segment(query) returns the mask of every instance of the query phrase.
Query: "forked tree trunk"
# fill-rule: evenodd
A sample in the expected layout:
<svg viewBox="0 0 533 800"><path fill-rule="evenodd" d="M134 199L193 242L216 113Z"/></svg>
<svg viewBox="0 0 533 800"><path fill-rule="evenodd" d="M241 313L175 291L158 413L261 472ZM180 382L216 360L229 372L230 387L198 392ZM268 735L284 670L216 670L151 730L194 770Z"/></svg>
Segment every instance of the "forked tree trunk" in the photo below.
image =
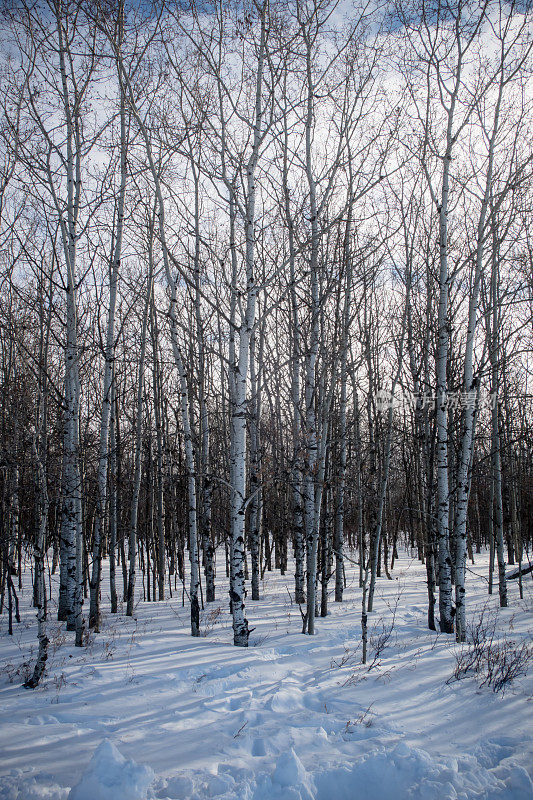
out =
<svg viewBox="0 0 533 800"><path fill-rule="evenodd" d="M455 576L456 622L456 638L459 643L465 641L466 631L465 579L467 546L467 527L468 505L471 481L471 466L473 458L474 439L479 389L478 379L474 375L473 361L480 289L481 285L486 234L486 220L492 188L495 141L499 131L499 119L503 85L500 81L491 134L488 146L488 160L484 193L478 223L473 283L470 294L467 333L463 379L463 390L466 401L463 418L463 428L457 469L456 488L457 494L455 518L456 564Z"/></svg>

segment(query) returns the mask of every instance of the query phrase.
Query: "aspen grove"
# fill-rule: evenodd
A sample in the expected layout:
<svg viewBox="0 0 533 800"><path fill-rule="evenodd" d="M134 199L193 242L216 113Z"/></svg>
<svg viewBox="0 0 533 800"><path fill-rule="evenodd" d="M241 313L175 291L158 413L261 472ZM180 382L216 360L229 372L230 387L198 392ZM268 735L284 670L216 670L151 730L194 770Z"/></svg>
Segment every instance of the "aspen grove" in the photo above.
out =
<svg viewBox="0 0 533 800"><path fill-rule="evenodd" d="M422 637L464 650L473 643L471 581L481 579L488 601L519 615L532 584L533 480L533 11L530 0L398 0L383 4L313 0L3 0L0 19L0 614L7 642L20 628L23 596L30 602L33 640L30 668L18 683L42 691L50 661L52 622L82 654L117 618L136 618L141 607L167 603L186 610L191 637L202 637L206 615L219 608L237 648L249 648L270 575L287 576L284 601L296 610L298 636L317 636L334 610L341 627L346 600L357 602L359 664L374 666L376 603L407 552L412 555L423 600ZM109 797L71 792L72 799Z"/></svg>

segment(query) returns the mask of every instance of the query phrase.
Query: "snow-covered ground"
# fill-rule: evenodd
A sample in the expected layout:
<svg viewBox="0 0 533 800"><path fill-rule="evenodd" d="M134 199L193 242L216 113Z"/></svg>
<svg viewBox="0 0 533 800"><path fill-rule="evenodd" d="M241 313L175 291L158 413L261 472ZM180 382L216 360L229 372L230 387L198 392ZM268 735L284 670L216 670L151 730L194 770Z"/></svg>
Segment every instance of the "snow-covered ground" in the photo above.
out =
<svg viewBox="0 0 533 800"><path fill-rule="evenodd" d="M139 800L146 798L241 800L442 800L480 798L487 800L525 800L533 797L532 674L518 680L502 695L477 685L474 677L446 683L454 671L456 646L450 638L426 630L425 567L404 553L393 571L393 580L379 579L371 626L370 663L379 637L387 641L372 670L360 666L360 592L353 567L349 569L344 604L330 603L330 616L318 620L315 637L302 636L300 609L292 603L293 577L266 573L261 602L247 601L247 615L253 629L248 650L233 648L225 580L220 568L219 599L202 613L202 638L194 640L188 634L188 608L181 605L182 592L161 603L137 602L134 619L110 613L105 589L103 632L91 636L87 649L75 649L72 635L54 620L55 606L51 606L49 664L42 686L33 692L20 686L36 650L36 626L28 574L21 598L22 621L8 637L6 614L0 620L0 800ZM509 582L510 608L499 612L498 631L519 641L531 636L533 613L533 581L527 576L524 601L519 601L516 581ZM489 599L486 593L487 555L480 555L468 573L469 616L475 618L486 604L497 610L497 593Z"/></svg>

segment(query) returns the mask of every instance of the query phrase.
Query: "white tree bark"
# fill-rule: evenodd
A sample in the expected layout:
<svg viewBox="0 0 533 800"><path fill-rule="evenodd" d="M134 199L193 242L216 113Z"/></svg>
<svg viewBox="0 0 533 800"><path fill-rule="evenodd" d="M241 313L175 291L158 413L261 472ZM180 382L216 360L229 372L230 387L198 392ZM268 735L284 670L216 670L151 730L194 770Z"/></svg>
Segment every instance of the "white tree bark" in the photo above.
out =
<svg viewBox="0 0 533 800"><path fill-rule="evenodd" d="M114 245L110 262L109 305L104 354L105 361L104 366L103 389L100 429L97 483L98 495L94 529L92 574L90 584L90 598L89 627L98 631L100 622L100 596L102 545L101 541L103 533L107 499L107 480L109 456L109 425L111 410L114 354L116 298L121 258L127 173L127 151L125 102L124 93L121 91L120 104L120 183L118 194L116 212L116 228L114 232ZM124 8L121 0L118 11L118 36L117 47L121 47Z"/></svg>
<svg viewBox="0 0 533 800"><path fill-rule="evenodd" d="M301 337L297 294L296 289L296 256L294 220L291 210L289 180L289 158L288 103L285 102L283 117L283 164L282 171L284 219L288 235L291 326L291 390L293 450L292 455L291 488L292 523L294 542L295 574L295 602L301 604L305 602L305 548L302 485L302 444L301 379L302 358L301 349ZM286 96L287 73L284 73L284 95Z"/></svg>
<svg viewBox="0 0 533 800"><path fill-rule="evenodd" d="M129 561L127 595L126 600L126 616L133 616L135 597L137 546L137 530L139 497L141 481L142 431L145 358L148 321L153 285L153 270L152 247L153 229L149 233L149 271L147 282L146 296L143 310L137 380L136 413L134 431L134 468L132 501L130 515L130 521L128 555Z"/></svg>
<svg viewBox="0 0 533 800"><path fill-rule="evenodd" d="M342 602L344 585L344 531L345 497L347 457L347 383L348 379L347 368L352 292L352 277L353 271L352 254L353 178L350 158L348 167L349 173L349 187L350 197L348 203L344 245L345 293L341 327L340 380L339 417L339 457L338 494L334 525L335 577L335 602Z"/></svg>
<svg viewBox="0 0 533 800"><path fill-rule="evenodd" d="M249 491L250 499L249 522L249 544L251 555L251 578L252 600L260 600L259 584L260 574L260 549L262 510L261 442L260 433L261 407L261 391L264 332L262 327L259 334L259 343L256 356L256 335L255 330L252 334L250 346L250 381L251 403L250 428L250 482Z"/></svg>
<svg viewBox="0 0 533 800"><path fill-rule="evenodd" d="M116 484L117 478L116 403L116 396L115 375L113 374L111 385L111 411L109 441L109 473L110 485L109 508L109 559L110 581L110 604L112 613L117 613L118 607L118 602L116 586L116 556L117 534L117 488Z"/></svg>
<svg viewBox="0 0 533 800"><path fill-rule="evenodd" d="M470 470L472 461L479 386L477 377L474 376L474 349L478 312L480 289L483 271L483 263L486 235L486 223L493 178L494 149L499 127L499 118L503 87L501 80L496 104L492 129L488 145L488 159L484 193L481 205L477 229L474 271L469 302L468 321L463 378L463 391L466 402L463 416L462 435L459 452L456 481L455 538L456 547L455 562L456 638L459 643L465 641L466 627L465 579L467 547L467 517L471 480Z"/></svg>
<svg viewBox="0 0 533 800"><path fill-rule="evenodd" d="M188 378L178 338L177 302L177 286L171 270L170 255L167 243L165 215L165 203L162 191L160 175L154 159L147 125L141 117L135 100L130 77L124 65L121 53L115 50L121 78L124 85L132 113L138 125L144 144L157 201L158 226L165 273L170 294L168 319L169 317L172 350L179 378L180 408L186 459L188 498L188 516L189 556L191 568L190 582L191 632L192 636L199 636L199 567L198 556L196 470L195 464L192 427L188 391Z"/></svg>
<svg viewBox="0 0 533 800"><path fill-rule="evenodd" d="M75 89L72 99L67 76L67 48L64 10L61 0L54 0L55 23L57 30L63 110L66 128L66 164L67 194L64 211L55 193L53 177L49 166L49 181L59 218L66 272L66 322L64 426L63 449L63 499L61 529L62 560L60 568L64 574L58 610L58 619L67 619L67 630L76 630L76 646L82 646L82 560L81 480L79 458L79 412L80 394L77 331L77 287L76 266L77 232L81 193L81 137L79 113L79 98Z"/></svg>
<svg viewBox="0 0 533 800"><path fill-rule="evenodd" d="M499 332L501 323L501 312L499 302L499 289L500 273L498 238L496 219L492 221L492 240L490 291L490 302L486 310L486 325L489 342L489 358L491 370L491 393L492 397L491 418L491 496L490 511L491 533L491 548L496 550L498 569L500 607L507 607L507 592L506 565L504 543L502 485L501 444L499 417L498 393L500 386L500 365L501 353ZM489 592L492 587L492 573L489 578ZM494 560L494 551L491 558Z"/></svg>
<svg viewBox="0 0 533 800"><path fill-rule="evenodd" d="M318 533L318 519L316 515L315 494L315 482L318 469L318 449L315 401L316 385L316 365L318 353L320 326L320 311L318 273L318 253L319 243L318 214L315 177L313 173L312 142L314 123L314 89L311 32L305 22L301 22L301 29L305 47L306 90L307 96L305 126L305 165L309 197L309 211L311 234L309 258L310 302L310 312L311 318L309 344L305 361L305 433L306 445L305 470L303 481L304 514L306 538L306 564L307 576L306 599L306 631L310 636L315 634L316 584Z"/></svg>
<svg viewBox="0 0 533 800"><path fill-rule="evenodd" d="M261 28L255 77L255 106L252 148L246 167L245 230L245 251L246 285L244 296L244 309L237 332L238 340L238 358L230 363L231 436L231 475L232 493L230 503L231 559L230 595L233 620L234 642L236 646L248 646L249 629L244 610L245 587L244 582L244 536L246 505L246 468L247 446L246 438L247 392L251 335L255 324L257 285L255 270L255 207L256 195L255 174L259 156L259 149L263 136L263 104L262 99L264 63L267 37L267 3L258 8Z"/></svg>

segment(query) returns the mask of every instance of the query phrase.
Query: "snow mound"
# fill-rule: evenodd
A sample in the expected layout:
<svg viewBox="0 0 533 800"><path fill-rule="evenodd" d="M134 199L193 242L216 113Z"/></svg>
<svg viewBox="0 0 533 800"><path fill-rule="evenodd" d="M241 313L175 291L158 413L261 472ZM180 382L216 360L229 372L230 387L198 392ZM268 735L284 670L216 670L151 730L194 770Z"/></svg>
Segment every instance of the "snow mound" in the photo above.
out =
<svg viewBox="0 0 533 800"><path fill-rule="evenodd" d="M72 788L68 796L68 800L145 800L148 788L154 779L154 773L150 767L139 765L130 760L126 760L114 745L106 738L97 748L86 770L78 784Z"/></svg>
<svg viewBox="0 0 533 800"><path fill-rule="evenodd" d="M423 750L410 747L402 742L392 748L379 747L349 762L313 766L309 771L293 749L278 756L273 769L255 776L248 770L234 780L220 770L232 767L219 766L219 775L207 779L199 773L178 788L176 777L157 796L164 799L203 800L214 797L218 800L332 800L447 800L533 800L533 785L526 771L510 758L504 762L493 759L494 768L487 768L473 755L437 760Z"/></svg>
<svg viewBox="0 0 533 800"><path fill-rule="evenodd" d="M0 800L67 800L67 795L68 789L65 789L53 782L51 776L38 774L39 775L29 777L22 771L14 770L13 774L0 778Z"/></svg>
<svg viewBox="0 0 533 800"><path fill-rule="evenodd" d="M400 743L390 751L383 748L365 755L353 764L325 770L315 775L316 793L312 800L327 800L333 796L338 800L352 800L357 789L365 799L372 800L533 800L533 785L526 771L514 762L505 765L501 764L495 769L485 769L474 756L467 755L457 759L436 760L423 750L409 747L404 743Z"/></svg>

